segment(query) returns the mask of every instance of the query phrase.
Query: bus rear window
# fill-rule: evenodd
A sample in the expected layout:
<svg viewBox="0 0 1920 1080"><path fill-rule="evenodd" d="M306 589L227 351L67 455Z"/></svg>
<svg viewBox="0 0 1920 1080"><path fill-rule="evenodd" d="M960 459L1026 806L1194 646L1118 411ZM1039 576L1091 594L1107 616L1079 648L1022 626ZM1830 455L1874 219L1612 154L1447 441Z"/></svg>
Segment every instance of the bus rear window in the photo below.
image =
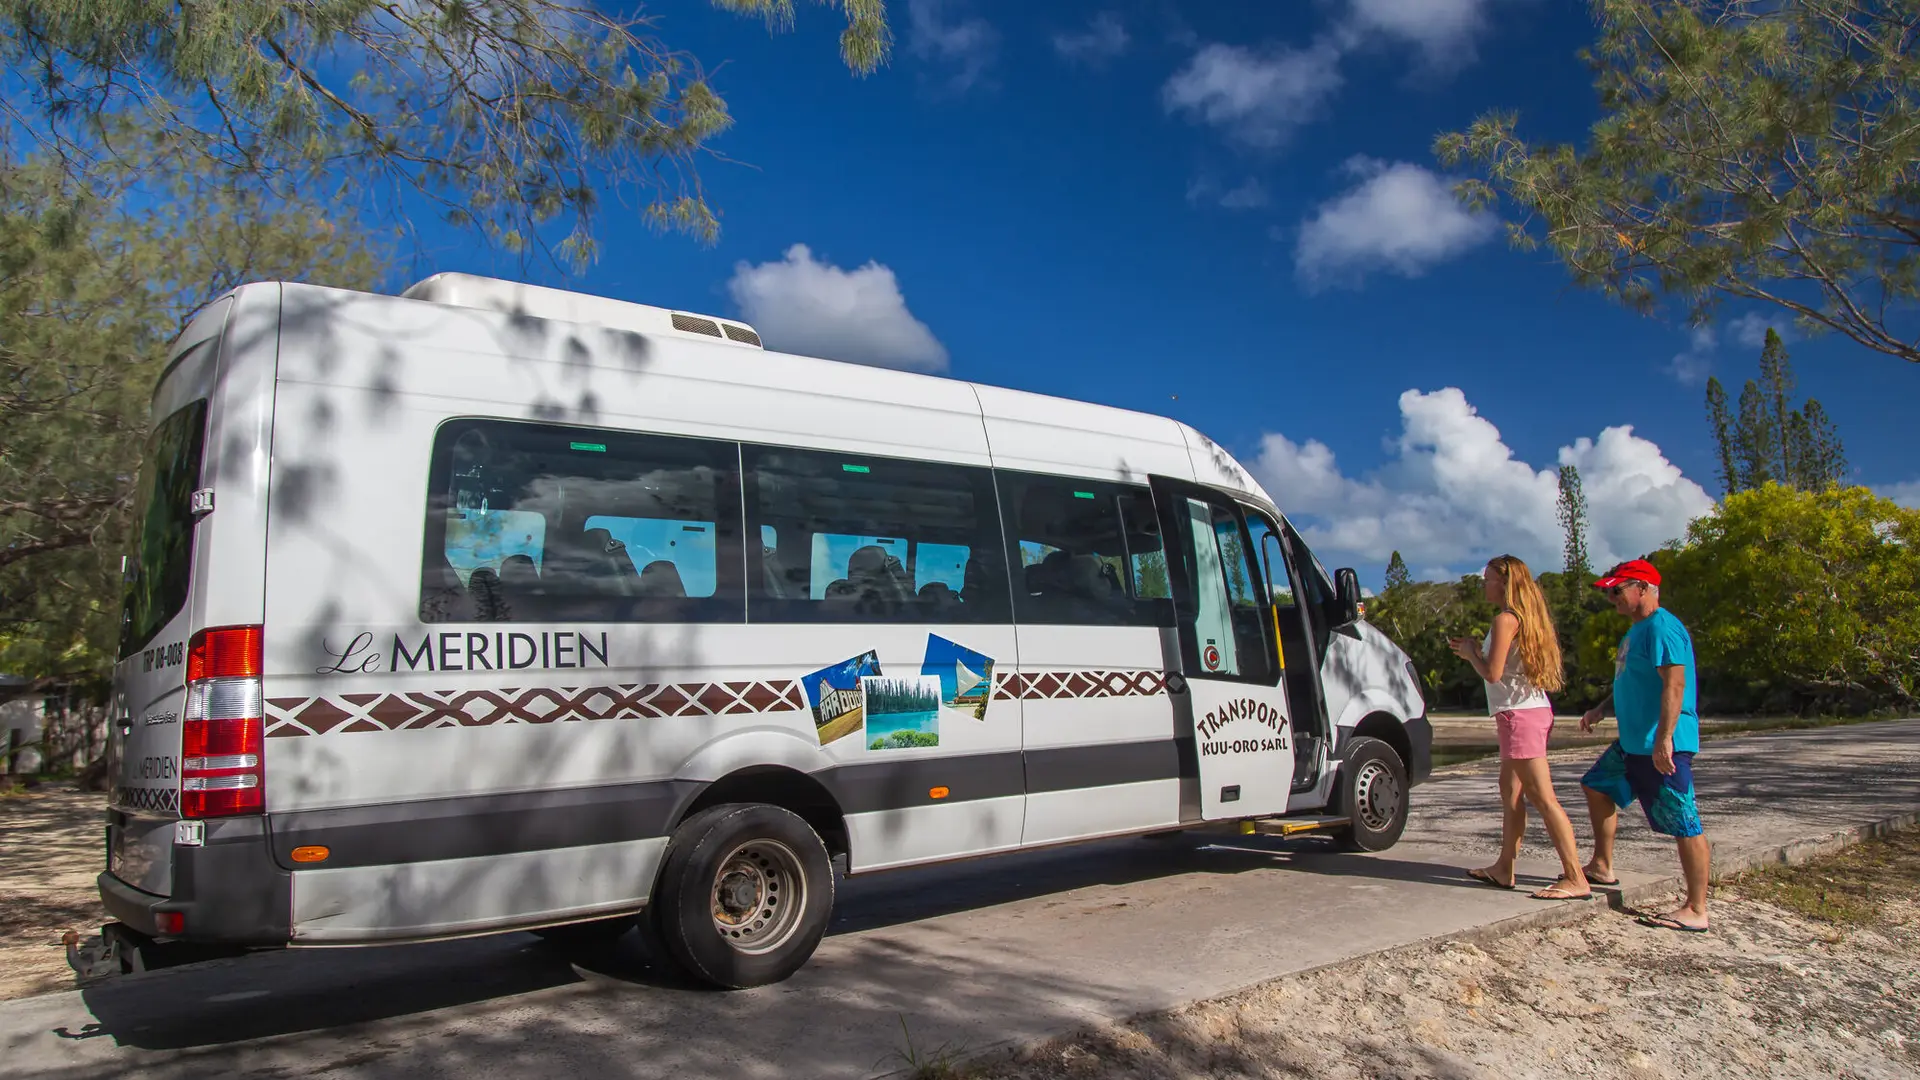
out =
<svg viewBox="0 0 1920 1080"><path fill-rule="evenodd" d="M151 435L146 448L133 516L135 530L125 587L120 655L122 659L141 649L174 618L186 603L190 582L194 535L190 499L200 480L208 404L203 399L186 406L162 420Z"/></svg>

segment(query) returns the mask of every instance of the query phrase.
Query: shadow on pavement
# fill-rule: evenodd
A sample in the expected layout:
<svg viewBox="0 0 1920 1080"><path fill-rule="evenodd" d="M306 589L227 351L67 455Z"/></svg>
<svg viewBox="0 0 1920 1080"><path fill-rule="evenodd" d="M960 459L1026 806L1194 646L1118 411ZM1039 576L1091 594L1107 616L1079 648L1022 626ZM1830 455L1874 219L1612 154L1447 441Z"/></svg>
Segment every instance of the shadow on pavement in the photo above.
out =
<svg viewBox="0 0 1920 1080"><path fill-rule="evenodd" d="M66 1039L112 1038L120 1045L152 1050L188 1049L322 1030L516 998L555 987L580 986L606 993L712 995L649 956L637 935L629 934L610 947L570 948L517 933L448 942L380 947L291 950L175 968L112 981L81 992L97 1023L56 1033ZM1445 866L1334 852L1323 840L1181 835L1164 839L1124 839L846 879L829 936L844 936L1103 885L1123 885L1188 874L1236 874L1256 870L1295 867L1311 873L1484 888Z"/></svg>

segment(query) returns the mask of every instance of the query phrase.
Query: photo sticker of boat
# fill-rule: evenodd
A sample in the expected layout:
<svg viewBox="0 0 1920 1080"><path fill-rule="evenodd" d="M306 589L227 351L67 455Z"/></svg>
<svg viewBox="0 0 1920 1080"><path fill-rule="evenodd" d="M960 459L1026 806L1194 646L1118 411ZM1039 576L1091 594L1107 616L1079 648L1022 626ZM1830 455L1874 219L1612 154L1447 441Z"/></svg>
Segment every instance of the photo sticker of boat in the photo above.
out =
<svg viewBox="0 0 1920 1080"><path fill-rule="evenodd" d="M974 719L983 721L993 687L994 660L957 643L936 635L929 635L921 675L938 678L941 688L941 704L969 715Z"/></svg>
<svg viewBox="0 0 1920 1080"><path fill-rule="evenodd" d="M802 683L815 718L818 741L821 746L863 731L864 719L862 679L882 674L876 651L871 651L812 673L803 678Z"/></svg>
<svg viewBox="0 0 1920 1080"><path fill-rule="evenodd" d="M864 700L864 734L868 750L893 750L938 746L941 699L941 684L938 678L931 676L911 677L866 677L861 680Z"/></svg>

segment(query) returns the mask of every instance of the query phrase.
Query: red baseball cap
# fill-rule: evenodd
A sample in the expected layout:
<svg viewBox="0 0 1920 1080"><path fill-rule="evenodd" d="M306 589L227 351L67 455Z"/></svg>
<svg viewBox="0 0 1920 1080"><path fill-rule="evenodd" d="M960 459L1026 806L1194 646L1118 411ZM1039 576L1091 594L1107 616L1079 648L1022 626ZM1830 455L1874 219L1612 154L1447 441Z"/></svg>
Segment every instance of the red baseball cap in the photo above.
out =
<svg viewBox="0 0 1920 1080"><path fill-rule="evenodd" d="M1592 583L1594 587L1604 589L1612 588L1628 581L1640 581L1656 586L1661 584L1661 576L1657 568L1645 560L1637 559L1620 563L1611 568L1605 575Z"/></svg>

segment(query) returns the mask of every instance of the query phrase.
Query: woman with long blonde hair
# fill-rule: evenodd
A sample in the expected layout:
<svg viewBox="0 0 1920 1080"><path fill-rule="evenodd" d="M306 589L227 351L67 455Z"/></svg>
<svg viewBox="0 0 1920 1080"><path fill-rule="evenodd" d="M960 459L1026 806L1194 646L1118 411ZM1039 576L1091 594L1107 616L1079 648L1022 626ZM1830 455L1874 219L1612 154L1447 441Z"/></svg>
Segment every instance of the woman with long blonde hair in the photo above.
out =
<svg viewBox="0 0 1920 1080"><path fill-rule="evenodd" d="M1548 694L1564 686L1562 655L1545 599L1526 564L1514 555L1499 555L1487 564L1484 577L1485 596L1497 611L1484 642L1462 637L1449 640L1453 651L1468 662L1485 683L1489 712L1495 723L1501 755L1500 785L1503 813L1502 843L1499 857L1487 867L1467 871L1473 878L1507 890L1515 886L1515 865L1526 824L1526 804L1531 804L1541 817L1562 864L1561 877L1551 886L1531 894L1536 899L1580 899L1591 891L1578 855L1571 823L1554 794L1546 752L1554 718Z"/></svg>

